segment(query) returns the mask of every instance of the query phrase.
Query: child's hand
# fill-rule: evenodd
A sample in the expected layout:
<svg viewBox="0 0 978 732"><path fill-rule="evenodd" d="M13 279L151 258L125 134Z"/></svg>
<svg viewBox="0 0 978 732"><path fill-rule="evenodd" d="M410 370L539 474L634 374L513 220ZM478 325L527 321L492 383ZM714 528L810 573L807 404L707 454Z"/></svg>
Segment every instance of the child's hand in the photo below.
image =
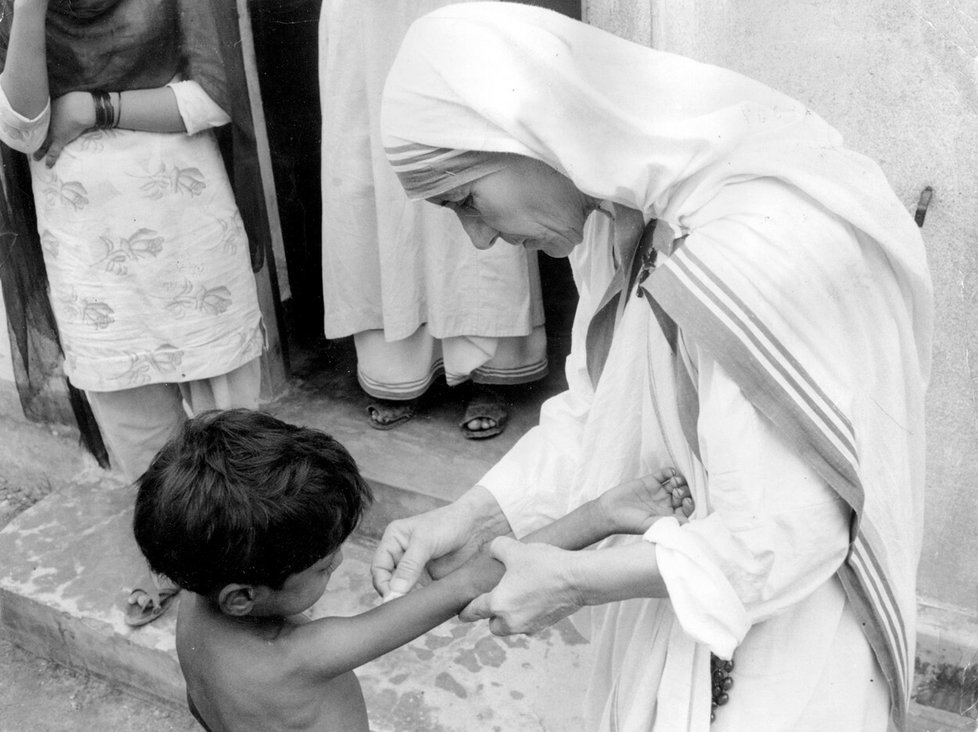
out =
<svg viewBox="0 0 978 732"><path fill-rule="evenodd" d="M653 474L625 482L604 493L598 500L602 509L614 528L615 533L643 534L657 518L673 515L680 523L685 523L695 508L686 479L673 468L666 468Z"/></svg>

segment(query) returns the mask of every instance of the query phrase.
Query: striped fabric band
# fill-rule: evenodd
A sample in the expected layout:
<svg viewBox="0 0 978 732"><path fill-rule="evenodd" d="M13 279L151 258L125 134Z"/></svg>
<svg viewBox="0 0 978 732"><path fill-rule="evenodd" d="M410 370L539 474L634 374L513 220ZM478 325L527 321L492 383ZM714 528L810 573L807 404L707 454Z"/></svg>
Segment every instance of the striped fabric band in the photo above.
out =
<svg viewBox="0 0 978 732"><path fill-rule="evenodd" d="M405 144L385 147L385 152L392 167L407 195L414 199L434 197L489 173L502 167L500 162L492 162L500 154L483 152L432 147L417 143Z"/></svg>
<svg viewBox="0 0 978 732"><path fill-rule="evenodd" d="M427 391L438 377L445 374L449 382L462 382L470 378L475 383L503 385L515 385L537 381L549 374L549 361L545 358L535 362L510 368L500 368L484 364L470 373L447 373L442 358L435 361L427 374L422 378L405 382L384 382L370 377L359 368L357 374L358 380L364 391L375 398L398 400L406 400L420 397Z"/></svg>
<svg viewBox="0 0 978 732"><path fill-rule="evenodd" d="M738 364L743 377L741 385L745 392L757 395L756 405L787 432L794 443L858 513L862 509L863 497L858 476L858 461L852 424L804 368L728 286L715 277L686 247L682 247L650 276L647 286L655 298L677 321L715 346L714 352L725 353Z"/></svg>
<svg viewBox="0 0 978 732"><path fill-rule="evenodd" d="M912 674L910 644L901 608L893 594L884 561L884 546L863 514L864 497L853 425L844 412L834 403L806 369L727 284L719 279L688 246L680 247L653 272L644 285L660 305L697 340L710 345L711 352L722 355L723 365L734 377L749 400L779 428L784 436L855 512L849 557L838 573L889 684L895 719L902 726L907 712Z"/></svg>
<svg viewBox="0 0 978 732"><path fill-rule="evenodd" d="M534 363L512 368L501 368L489 366L484 364L474 371L472 377L474 382L489 384L512 385L533 382L545 377L549 372L549 363L547 359L543 359Z"/></svg>
<svg viewBox="0 0 978 732"><path fill-rule="evenodd" d="M869 625L881 637L869 638L896 700L900 700L900 708L905 708L908 702L913 671L911 664L909 643L903 617L886 577L882 564L864 534L860 532L851 548L845 569L853 572L858 582L858 588L847 589L847 595L859 611L860 619L873 621ZM858 593L861 597L861 602L856 604L854 596Z"/></svg>
<svg viewBox="0 0 978 732"><path fill-rule="evenodd" d="M377 380L369 376L359 367L357 371L358 380L361 386L371 397L394 400L405 400L417 398L424 394L431 386L437 377L444 373L443 359L437 359L431 366L427 374L415 380L394 382Z"/></svg>

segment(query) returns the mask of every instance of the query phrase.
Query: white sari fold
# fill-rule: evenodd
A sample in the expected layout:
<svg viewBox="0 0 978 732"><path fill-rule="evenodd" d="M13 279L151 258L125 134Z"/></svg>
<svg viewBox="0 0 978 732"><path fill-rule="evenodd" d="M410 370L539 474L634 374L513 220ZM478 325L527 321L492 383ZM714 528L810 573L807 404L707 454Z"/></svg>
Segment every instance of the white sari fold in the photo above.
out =
<svg viewBox="0 0 978 732"><path fill-rule="evenodd" d="M835 337L800 339L824 313L817 301L839 293L830 283L814 282L808 290L798 285L780 290L775 302L759 286L756 262L739 282L715 249L692 235L644 284L656 299L696 341L711 352L737 382L750 402L779 428L794 450L852 507L851 550L838 573L890 685L896 708L908 705L913 669L916 613L915 574L919 545L919 512L923 459L923 382L916 368L916 354L909 324L901 322L900 301L880 294L881 281L872 289L852 287L844 292L850 303L830 325Z"/></svg>

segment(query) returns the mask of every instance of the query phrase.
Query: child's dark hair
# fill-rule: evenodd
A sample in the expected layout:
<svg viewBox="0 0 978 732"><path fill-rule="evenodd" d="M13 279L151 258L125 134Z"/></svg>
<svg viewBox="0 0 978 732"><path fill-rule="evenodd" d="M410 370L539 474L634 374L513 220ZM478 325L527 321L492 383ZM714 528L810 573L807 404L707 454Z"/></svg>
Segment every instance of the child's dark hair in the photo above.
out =
<svg viewBox="0 0 978 732"><path fill-rule="evenodd" d="M292 425L254 410L209 411L187 421L179 433L162 448L139 480L133 527L136 540L152 569L186 589L201 594L213 593L230 583L265 585L278 590L290 575L304 570L339 547L353 530L373 498L352 457L341 444L321 431Z"/></svg>

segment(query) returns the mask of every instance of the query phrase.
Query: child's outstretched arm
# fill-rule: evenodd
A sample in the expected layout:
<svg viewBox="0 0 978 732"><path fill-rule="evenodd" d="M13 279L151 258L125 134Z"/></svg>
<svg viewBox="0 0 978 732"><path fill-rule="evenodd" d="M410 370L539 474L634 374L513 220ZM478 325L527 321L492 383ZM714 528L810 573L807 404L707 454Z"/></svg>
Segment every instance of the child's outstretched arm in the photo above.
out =
<svg viewBox="0 0 978 732"><path fill-rule="evenodd" d="M503 565L486 554L479 554L456 571L441 579L419 587L406 595L355 616L320 618L295 629L295 649L300 656L299 665L312 675L326 681L383 655L411 641L457 615L475 597L492 589L503 575Z"/></svg>
<svg viewBox="0 0 978 732"><path fill-rule="evenodd" d="M484 552L443 578L414 590L406 595L356 616L323 618L304 625L296 631L302 638L299 646L312 672L327 680L398 648L455 616L474 598L492 589L504 573L504 566ZM612 534L644 532L656 518L673 514L683 522L694 510L686 482L675 470L665 469L655 474L623 483L558 520L523 538L524 542L548 543L563 549L582 549Z"/></svg>
<svg viewBox="0 0 978 732"><path fill-rule="evenodd" d="M566 550L581 550L614 534L640 534L649 529L654 521L665 516L673 516L681 523L687 522L695 508L687 482L674 468L665 468L655 473L622 483L576 509L565 516L524 537L521 543L542 543ZM495 587L504 574L505 569L501 562L491 558L484 550L456 571L480 574L479 585Z"/></svg>
<svg viewBox="0 0 978 732"><path fill-rule="evenodd" d="M607 491L597 498L584 504L565 516L523 538L523 543L544 543L568 550L582 549L613 534L640 534L645 532L655 520L664 516L674 516L684 524L695 509L686 480L674 468L665 468L655 473L625 482Z"/></svg>

